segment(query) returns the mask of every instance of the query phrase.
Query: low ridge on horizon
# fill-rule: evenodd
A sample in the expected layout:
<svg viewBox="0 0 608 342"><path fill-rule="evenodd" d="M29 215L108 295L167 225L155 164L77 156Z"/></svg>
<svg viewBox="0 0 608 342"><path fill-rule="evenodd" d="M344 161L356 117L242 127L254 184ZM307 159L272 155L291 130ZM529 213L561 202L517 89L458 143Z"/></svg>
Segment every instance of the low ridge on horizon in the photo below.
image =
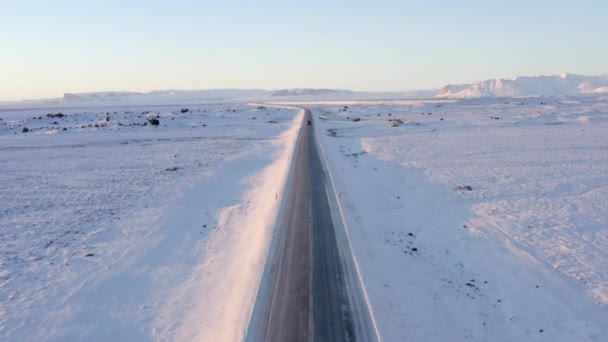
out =
<svg viewBox="0 0 608 342"><path fill-rule="evenodd" d="M277 99L323 100L368 99L407 99L434 98L457 99L495 97L556 96L567 95L601 94L608 93L608 75L590 76L564 72L556 75L521 76L513 78L493 78L473 83L455 84L448 84L439 89L400 91L356 91L347 89L307 88L261 89L220 88L187 90L175 89L162 89L145 92L135 91L104 91L82 92L66 92L61 98L27 99L16 101L4 101L0 104L35 104L58 105L99 104L168 104L187 101L213 101L233 99L246 99L250 100Z"/></svg>

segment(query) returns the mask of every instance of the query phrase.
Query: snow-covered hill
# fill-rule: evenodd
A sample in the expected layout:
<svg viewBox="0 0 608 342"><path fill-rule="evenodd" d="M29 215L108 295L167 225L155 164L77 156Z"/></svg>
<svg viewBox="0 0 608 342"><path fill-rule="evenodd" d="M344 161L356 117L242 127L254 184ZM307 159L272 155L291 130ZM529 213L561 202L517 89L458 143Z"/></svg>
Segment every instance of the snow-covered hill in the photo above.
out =
<svg viewBox="0 0 608 342"><path fill-rule="evenodd" d="M585 76L565 73L558 75L548 76L518 77L512 80L506 79L491 79L472 84L452 85L445 86L436 96L440 98L464 98L497 97L532 96L539 95L570 95L608 92L608 76Z"/></svg>

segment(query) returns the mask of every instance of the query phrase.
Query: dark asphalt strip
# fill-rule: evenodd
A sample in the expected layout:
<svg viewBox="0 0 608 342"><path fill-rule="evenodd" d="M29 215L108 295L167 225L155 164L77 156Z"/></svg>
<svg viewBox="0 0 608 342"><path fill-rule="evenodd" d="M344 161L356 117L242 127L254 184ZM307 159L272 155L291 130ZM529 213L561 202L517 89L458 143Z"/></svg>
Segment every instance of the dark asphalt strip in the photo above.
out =
<svg viewBox="0 0 608 342"><path fill-rule="evenodd" d="M247 337L248 341L372 341L376 339L371 328L371 321L355 271L354 262L342 254L342 250L346 250L344 228L340 218L332 217L332 207L336 207L337 201L319 153L314 127L305 125L312 117L310 111L306 110L304 123L298 137L291 174L288 181L275 236L266 267L265 276L260 289Z"/></svg>
<svg viewBox="0 0 608 342"><path fill-rule="evenodd" d="M312 196L312 234L313 240L312 283L313 341L356 341L346 283L344 276L342 256L338 247L328 194L330 188L317 147L314 130L309 129L309 168L311 176Z"/></svg>

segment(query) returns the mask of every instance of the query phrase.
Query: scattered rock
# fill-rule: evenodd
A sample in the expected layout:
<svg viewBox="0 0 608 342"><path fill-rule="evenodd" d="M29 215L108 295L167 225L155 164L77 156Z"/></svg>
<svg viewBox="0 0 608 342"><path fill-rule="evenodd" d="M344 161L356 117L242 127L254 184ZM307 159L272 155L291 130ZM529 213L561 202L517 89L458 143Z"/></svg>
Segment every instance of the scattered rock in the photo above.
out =
<svg viewBox="0 0 608 342"><path fill-rule="evenodd" d="M387 121L391 122L391 127L397 127L405 123L404 122L404 121L400 119L390 119Z"/></svg>

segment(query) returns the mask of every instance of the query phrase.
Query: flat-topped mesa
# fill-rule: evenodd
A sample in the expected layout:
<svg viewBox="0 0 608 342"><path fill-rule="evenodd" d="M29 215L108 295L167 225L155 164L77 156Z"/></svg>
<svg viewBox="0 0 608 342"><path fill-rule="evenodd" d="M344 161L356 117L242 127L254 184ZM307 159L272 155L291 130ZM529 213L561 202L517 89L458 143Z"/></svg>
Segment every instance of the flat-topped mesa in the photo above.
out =
<svg viewBox="0 0 608 342"><path fill-rule="evenodd" d="M106 92L100 92L78 93L64 93L62 100L64 102L85 102L98 101L102 102L117 101L122 101L126 98L140 95L144 95L142 93L122 91L115 92L113 91Z"/></svg>

